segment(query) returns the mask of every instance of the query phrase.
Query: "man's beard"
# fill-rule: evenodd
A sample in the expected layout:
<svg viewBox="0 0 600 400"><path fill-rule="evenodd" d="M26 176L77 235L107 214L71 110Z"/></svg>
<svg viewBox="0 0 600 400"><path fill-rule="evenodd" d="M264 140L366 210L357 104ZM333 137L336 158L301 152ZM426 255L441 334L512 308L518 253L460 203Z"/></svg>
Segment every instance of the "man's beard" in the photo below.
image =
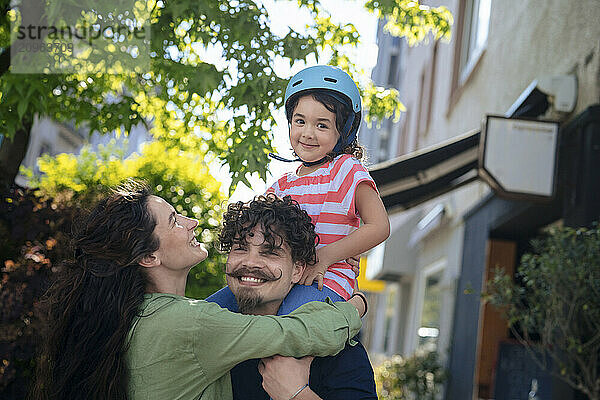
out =
<svg viewBox="0 0 600 400"><path fill-rule="evenodd" d="M238 305L238 311L243 314L253 314L258 306L262 304L263 300L262 296L253 290L249 288L238 288L237 292L235 295Z"/></svg>
<svg viewBox="0 0 600 400"><path fill-rule="evenodd" d="M243 314L253 314L258 306L262 305L263 301L263 297L252 288L244 287L240 287L236 284L236 293L234 292L238 305L238 311ZM280 268L279 273L279 277L270 271L257 268L241 267L234 271L230 272L225 272L227 276L234 279L238 279L244 276L249 276L269 282L277 281L282 278L283 272Z"/></svg>

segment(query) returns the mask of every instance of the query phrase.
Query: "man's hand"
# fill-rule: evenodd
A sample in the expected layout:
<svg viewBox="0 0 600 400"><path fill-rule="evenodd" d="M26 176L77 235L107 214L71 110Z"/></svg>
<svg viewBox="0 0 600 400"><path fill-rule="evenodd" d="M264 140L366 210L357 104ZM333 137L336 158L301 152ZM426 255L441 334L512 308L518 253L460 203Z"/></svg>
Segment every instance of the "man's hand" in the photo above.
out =
<svg viewBox="0 0 600 400"><path fill-rule="evenodd" d="M302 387L309 382L310 368L311 363L314 357L309 356L298 359L291 357L286 357L275 355L275 356L264 358L259 362L258 370L263 379L262 385L264 389L273 400L287 400L292 396ZM302 390L303 397L309 393L304 393L305 391L310 392L310 387Z"/></svg>

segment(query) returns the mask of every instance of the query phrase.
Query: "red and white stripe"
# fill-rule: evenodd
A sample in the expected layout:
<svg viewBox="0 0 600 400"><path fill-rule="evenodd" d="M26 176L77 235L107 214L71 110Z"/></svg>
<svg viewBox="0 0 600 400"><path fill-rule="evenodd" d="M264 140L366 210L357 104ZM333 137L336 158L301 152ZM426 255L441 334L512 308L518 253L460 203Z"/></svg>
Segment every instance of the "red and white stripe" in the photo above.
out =
<svg viewBox="0 0 600 400"><path fill-rule="evenodd" d="M355 158L347 154L337 156L333 161L325 164L314 172L300 177L294 172L287 173L274 183L266 192L272 192L281 197L289 195L299 203L301 208L310 215L320 239L319 248L336 241L348 235L358 228L360 223L360 217L355 207L355 195L357 186L362 182L367 182L376 190L375 183L364 166ZM324 277L324 285L333 290L347 300L354 290L355 276L350 266L344 262L338 262L328 267Z"/></svg>

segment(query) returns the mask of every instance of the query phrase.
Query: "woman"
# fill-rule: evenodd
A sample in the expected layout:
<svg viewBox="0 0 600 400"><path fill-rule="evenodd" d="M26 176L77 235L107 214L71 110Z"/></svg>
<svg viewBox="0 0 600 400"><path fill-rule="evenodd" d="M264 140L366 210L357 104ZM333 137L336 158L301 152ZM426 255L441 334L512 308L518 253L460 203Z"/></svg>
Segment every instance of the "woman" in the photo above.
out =
<svg viewBox="0 0 600 400"><path fill-rule="evenodd" d="M288 356L329 355L340 351L348 339L356 334L360 326L358 312L363 315L365 304L356 296L347 303L310 303L288 317L252 316L231 313L213 304L183 298L188 271L207 256L207 251L193 236L197 221L177 214L171 205L159 197L150 195L147 187L134 182L128 182L98 204L82 222L74 237L75 260L67 265L47 294L47 332L43 333L44 342L38 368L38 377L31 397L38 399L199 399L223 399L232 398L228 370L242 360L280 354ZM311 346L304 345L307 335L311 336Z"/></svg>

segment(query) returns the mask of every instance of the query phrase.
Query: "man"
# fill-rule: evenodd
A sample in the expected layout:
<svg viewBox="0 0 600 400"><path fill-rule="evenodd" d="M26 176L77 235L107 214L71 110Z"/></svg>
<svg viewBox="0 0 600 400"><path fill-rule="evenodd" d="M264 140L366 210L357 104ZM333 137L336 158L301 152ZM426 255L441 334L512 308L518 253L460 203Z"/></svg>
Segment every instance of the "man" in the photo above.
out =
<svg viewBox="0 0 600 400"><path fill-rule="evenodd" d="M246 204L240 202L230 205L224 216L223 228L219 237L221 250L229 253L226 268L227 282L237 301L237 305L226 304L231 311L263 315L276 314L289 291L300 279L304 271L316 262L315 244L316 235L309 216L290 198L279 199L273 195L258 197ZM355 346L348 345L338 355L330 357L297 359L277 356L259 360L249 360L237 366L231 371L234 399L289 399L295 395L294 399L377 399L372 368L364 347L358 342Z"/></svg>

